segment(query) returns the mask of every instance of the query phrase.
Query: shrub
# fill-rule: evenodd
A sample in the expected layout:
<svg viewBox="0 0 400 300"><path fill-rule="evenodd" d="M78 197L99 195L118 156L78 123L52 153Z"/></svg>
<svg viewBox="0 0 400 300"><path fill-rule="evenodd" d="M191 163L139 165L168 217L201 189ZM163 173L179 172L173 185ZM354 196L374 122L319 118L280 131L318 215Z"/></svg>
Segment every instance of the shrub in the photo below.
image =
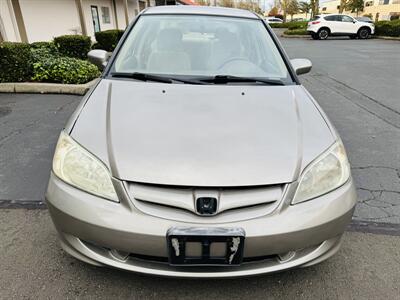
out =
<svg viewBox="0 0 400 300"><path fill-rule="evenodd" d="M307 27L307 23L309 22L305 21L300 21L296 22L288 22L287 25L288 23L288 28L289 30L298 29L306 29Z"/></svg>
<svg viewBox="0 0 400 300"><path fill-rule="evenodd" d="M94 79L100 75L100 73L96 66L86 61L74 58L66 57L54 57L33 64L33 75L32 80L37 81L52 82L56 83L73 84L80 84L88 82Z"/></svg>
<svg viewBox="0 0 400 300"><path fill-rule="evenodd" d="M269 23L270 27L273 28L287 28L288 26L287 24L289 23Z"/></svg>
<svg viewBox="0 0 400 300"><path fill-rule="evenodd" d="M378 35L385 36L400 37L400 20L395 20L391 21L379 21L375 23L375 34Z"/></svg>
<svg viewBox="0 0 400 300"><path fill-rule="evenodd" d="M90 37L86 36L78 35L62 35L64 36L55 37L54 42L60 54L66 56L82 59L87 59L87 54L91 48L91 41Z"/></svg>
<svg viewBox="0 0 400 300"><path fill-rule="evenodd" d="M33 63L45 60L51 58L55 56L59 56L60 55L56 46L53 42L36 42L30 44L32 57L32 63Z"/></svg>
<svg viewBox="0 0 400 300"><path fill-rule="evenodd" d="M114 50L119 40L122 36L124 32L125 31L121 30L114 29L112 30L108 30L95 33L95 37L98 44L97 46L96 44L96 49L102 49L111 52Z"/></svg>
<svg viewBox="0 0 400 300"><path fill-rule="evenodd" d="M296 22L292 22L278 23L274 23L268 24L273 28L280 28L297 29L304 28L304 30L307 26L307 21L300 21Z"/></svg>
<svg viewBox="0 0 400 300"><path fill-rule="evenodd" d="M284 34L287 35L307 35L309 34L306 29L295 29L291 30L288 30L284 31Z"/></svg>
<svg viewBox="0 0 400 300"><path fill-rule="evenodd" d="M32 60L30 48L29 44L24 43L2 42L0 45L0 82L15 82L28 81L32 74Z"/></svg>

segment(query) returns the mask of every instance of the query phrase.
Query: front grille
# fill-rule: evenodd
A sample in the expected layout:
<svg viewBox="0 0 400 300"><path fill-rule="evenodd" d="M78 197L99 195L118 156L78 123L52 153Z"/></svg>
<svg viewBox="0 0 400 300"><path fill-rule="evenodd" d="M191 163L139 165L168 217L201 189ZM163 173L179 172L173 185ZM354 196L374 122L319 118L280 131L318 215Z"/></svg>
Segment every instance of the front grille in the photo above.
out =
<svg viewBox="0 0 400 300"><path fill-rule="evenodd" d="M231 219L236 217L235 221L245 218L251 218L267 214L273 211L279 204L283 196L285 185L276 185L241 187L230 187L216 188L156 185L133 182L126 183L128 193L133 204L139 209L148 214L179 221L193 221L192 217L197 217L202 213L198 209L197 200L206 197L212 198L217 200L217 208L215 213L211 214L201 214L204 217L221 219L228 215ZM247 214L247 216L239 216L242 214Z"/></svg>

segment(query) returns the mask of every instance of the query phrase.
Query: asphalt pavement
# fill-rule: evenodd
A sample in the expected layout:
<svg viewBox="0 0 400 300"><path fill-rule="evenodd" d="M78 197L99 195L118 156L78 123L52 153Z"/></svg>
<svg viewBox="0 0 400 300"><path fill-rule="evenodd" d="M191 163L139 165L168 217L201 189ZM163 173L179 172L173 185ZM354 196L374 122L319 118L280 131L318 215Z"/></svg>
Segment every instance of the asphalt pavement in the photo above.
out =
<svg viewBox="0 0 400 300"><path fill-rule="evenodd" d="M59 133L71 113L81 100L80 96L15 94L0 94L0 208L0 283L0 298L92 298L97 297L112 298L161 298L171 299L182 298L201 299L206 298L237 299L247 297L258 298L399 299L400 261L400 77L400 41L334 39L325 41L316 41L305 39L281 38L281 42L291 58L309 58L313 63L312 73L300 77L302 82L323 108L338 130L347 148L359 198L350 231L346 233L342 250L333 258L318 266L260 277L232 280L182 280L153 278L102 268L88 266L67 256L57 245L56 234L45 209L6 209L11 208L45 208L43 197L49 175L53 150Z"/></svg>
<svg viewBox="0 0 400 300"><path fill-rule="evenodd" d="M2 209L0 213L0 299L165 299L277 299L399 299L400 291L400 237L354 232L349 232L345 234L342 248L336 256L316 266L256 277L219 280L212 279L194 280L172 279L147 276L110 269L91 266L76 260L62 251L57 242L57 237L46 210Z"/></svg>

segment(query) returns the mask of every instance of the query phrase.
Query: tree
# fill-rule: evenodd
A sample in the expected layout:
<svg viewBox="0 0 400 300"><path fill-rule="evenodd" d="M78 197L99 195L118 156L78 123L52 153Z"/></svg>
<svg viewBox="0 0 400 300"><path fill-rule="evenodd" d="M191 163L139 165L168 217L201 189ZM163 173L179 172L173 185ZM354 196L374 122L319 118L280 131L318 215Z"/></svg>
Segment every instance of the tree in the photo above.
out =
<svg viewBox="0 0 400 300"><path fill-rule="evenodd" d="M197 3L201 6L210 6L210 1L208 0L196 0L196 4Z"/></svg>
<svg viewBox="0 0 400 300"><path fill-rule="evenodd" d="M303 13L305 13L305 17L307 20L307 16L311 9L312 9L311 5L312 4L304 1L301 1L299 4L299 11Z"/></svg>
<svg viewBox="0 0 400 300"><path fill-rule="evenodd" d="M253 0L242 0L236 3L236 5L237 8L248 10L255 12L259 14L262 14L262 11L260 7L259 6L258 1L256 2Z"/></svg>
<svg viewBox="0 0 400 300"><path fill-rule="evenodd" d="M220 0L219 2L218 0L218 5L224 7L235 7L234 2L233 0Z"/></svg>
<svg viewBox="0 0 400 300"><path fill-rule="evenodd" d="M273 7L272 7L268 14L268 16L276 16L279 12L277 7L275 6Z"/></svg>
<svg viewBox="0 0 400 300"><path fill-rule="evenodd" d="M293 15L298 13L299 11L299 4L297 0L290 0L287 9L287 15L288 13L291 17L291 20L293 20Z"/></svg>
<svg viewBox="0 0 400 300"><path fill-rule="evenodd" d="M350 10L353 14L355 11L358 17L358 13L363 11L364 9L364 0L349 0L346 7L346 10Z"/></svg>
<svg viewBox="0 0 400 300"><path fill-rule="evenodd" d="M280 0L280 4L281 8L283 11L284 20L286 23L287 18L287 14L291 15L291 17L298 12L298 1L296 0Z"/></svg>
<svg viewBox="0 0 400 300"><path fill-rule="evenodd" d="M318 15L319 11L319 0L310 0L311 12L311 17L315 17L313 16Z"/></svg>
<svg viewBox="0 0 400 300"><path fill-rule="evenodd" d="M347 5L348 1L349 0L340 0L339 11L340 14L343 13L343 12L345 9Z"/></svg>

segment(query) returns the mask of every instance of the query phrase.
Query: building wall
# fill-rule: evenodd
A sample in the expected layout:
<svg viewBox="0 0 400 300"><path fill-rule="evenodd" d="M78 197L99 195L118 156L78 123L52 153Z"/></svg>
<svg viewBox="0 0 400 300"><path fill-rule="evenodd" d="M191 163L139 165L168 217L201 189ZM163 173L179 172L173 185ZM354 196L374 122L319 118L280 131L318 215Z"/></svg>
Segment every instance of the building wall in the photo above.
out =
<svg viewBox="0 0 400 300"><path fill-rule="evenodd" d="M389 0L389 4L384 5L379 3L381 2L378 0L366 0L365 2L373 1L373 5L364 7L363 12L359 12L358 16L361 16L371 14L374 21L378 12L378 20L386 20L390 19L390 14L396 13L400 14L400 0ZM340 0L332 0L334 1L320 2L320 14L340 13L337 7L340 5ZM306 18L305 13L300 13L302 14L297 14L292 17L296 18ZM352 13L349 11L345 11L342 13L346 14L351 15L355 17L358 13ZM307 18L311 17L308 13Z"/></svg>
<svg viewBox="0 0 400 300"><path fill-rule="evenodd" d="M116 8L116 12L118 23L118 29L120 29L124 30L127 26L128 24L126 23L124 5L124 1L126 0L115 0Z"/></svg>
<svg viewBox="0 0 400 300"><path fill-rule="evenodd" d="M87 35L91 36L94 41L94 28L91 9L91 6L96 6L98 11L100 27L101 32L102 31L116 28L115 17L113 13L113 6L111 0L82 0L82 7L84 14L86 27L87 31ZM102 16L102 7L106 7L109 9L110 19L110 23L104 23Z"/></svg>
<svg viewBox="0 0 400 300"><path fill-rule="evenodd" d="M380 0L366 0L365 3L369 2L373 2L373 6L366 6L363 11L358 13L358 16L362 16L368 14L372 14L374 21L377 13L379 13L378 18L380 20L390 20L390 13L400 13L400 0L389 0L387 4L380 4ZM320 13L338 13L339 11L337 7L341 4L339 0L331 1L320 3ZM357 13L352 13L349 11L344 11L343 13L354 16L357 16Z"/></svg>
<svg viewBox="0 0 400 300"><path fill-rule="evenodd" d="M43 41L48 41L53 39L53 37L66 34L82 34L81 23L77 4L75 0L19 0L19 4L26 33L28 42ZM79 0L81 1L85 27L88 35L94 40L94 29L91 8L92 5L97 6L99 15L100 28L102 31L117 28L116 16L118 18L118 29L125 29L127 25L125 14L125 1L128 5L128 23L130 23L143 8L155 5L155 0L114 0L116 12L114 10L113 0ZM1 36L4 40L9 41L20 42L21 40L11 0L0 0L0 28ZM104 23L102 16L102 7L109 7L110 16L110 23Z"/></svg>
<svg viewBox="0 0 400 300"><path fill-rule="evenodd" d="M67 0L19 0L22 14L28 39L28 42L43 41L51 40L53 37L65 34L80 34L81 30L79 17L75 1Z"/></svg>
<svg viewBox="0 0 400 300"><path fill-rule="evenodd" d="M14 14L10 0L0 0L0 27L2 38L7 41L14 41L12 42L20 41L20 38L16 22L14 17Z"/></svg>

